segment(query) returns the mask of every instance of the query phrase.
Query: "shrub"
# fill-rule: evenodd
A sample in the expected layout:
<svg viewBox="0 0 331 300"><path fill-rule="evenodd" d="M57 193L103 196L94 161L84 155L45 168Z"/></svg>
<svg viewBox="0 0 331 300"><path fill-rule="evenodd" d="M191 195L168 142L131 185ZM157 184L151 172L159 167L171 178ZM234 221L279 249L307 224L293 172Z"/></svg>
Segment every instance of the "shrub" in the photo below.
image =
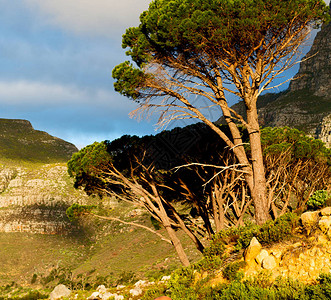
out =
<svg viewBox="0 0 331 300"><path fill-rule="evenodd" d="M36 283L38 275L34 273L31 280L31 284L32 284Z"/></svg>
<svg viewBox="0 0 331 300"><path fill-rule="evenodd" d="M166 289L164 285L155 285L147 290L142 298L142 300L147 300L154 299L162 295L165 295L166 291Z"/></svg>
<svg viewBox="0 0 331 300"><path fill-rule="evenodd" d="M330 199L330 197L327 191L325 190L319 190L315 192L314 193L314 194L310 196L309 200L307 202L307 208L312 210L316 210L321 208L325 206L327 202L328 199Z"/></svg>
<svg viewBox="0 0 331 300"><path fill-rule="evenodd" d="M223 258L224 256L225 245L233 244L236 251L246 248L249 244L254 235L262 245L269 245L276 242L289 238L291 235L293 228L297 225L298 219L297 215L292 213L288 213L273 221L269 221L264 224L260 226L253 224L248 225L219 232L214 236L212 241L209 247L204 251L204 255L207 256L218 255Z"/></svg>
<svg viewBox="0 0 331 300"><path fill-rule="evenodd" d="M223 257L223 254L226 247L225 248L225 244L224 240L219 238L216 234L213 238L211 243L210 246L204 249L204 253L203 253L205 257L211 257L216 256Z"/></svg>
<svg viewBox="0 0 331 300"><path fill-rule="evenodd" d="M227 264L226 266L223 270L222 272L224 277L225 278L231 281L235 280L239 280L243 278L243 273L238 271L246 266L246 262L244 261L237 261Z"/></svg>
<svg viewBox="0 0 331 300"><path fill-rule="evenodd" d="M193 267L189 267L185 268L184 267L177 270L172 274L170 279L168 283L169 290L171 291L171 298L174 300L180 300L184 299L191 300L195 300L197 296L196 293L194 286L194 280L195 278L194 273L194 269Z"/></svg>
<svg viewBox="0 0 331 300"><path fill-rule="evenodd" d="M117 285L128 284L135 282L137 278L136 277L135 273L132 271L124 271L120 274L119 278L116 283Z"/></svg>
<svg viewBox="0 0 331 300"><path fill-rule="evenodd" d="M209 270L210 271L214 270L219 269L222 263L222 260L220 256L214 255L205 255L201 260L194 264L194 268L199 271L205 271Z"/></svg>

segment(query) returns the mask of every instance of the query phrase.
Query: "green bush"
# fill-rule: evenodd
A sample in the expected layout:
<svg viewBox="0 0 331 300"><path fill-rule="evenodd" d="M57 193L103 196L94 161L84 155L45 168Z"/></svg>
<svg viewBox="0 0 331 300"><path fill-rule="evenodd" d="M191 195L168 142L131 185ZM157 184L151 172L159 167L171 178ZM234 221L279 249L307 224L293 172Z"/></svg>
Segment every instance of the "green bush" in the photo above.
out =
<svg viewBox="0 0 331 300"><path fill-rule="evenodd" d="M239 280L243 278L243 273L238 271L246 266L246 262L244 261L237 261L227 264L226 267L223 269L222 274L223 272L223 277L231 281L235 280Z"/></svg>
<svg viewBox="0 0 331 300"><path fill-rule="evenodd" d="M220 256L214 255L205 255L203 258L196 263L194 264L194 268L199 271L210 271L214 270L219 269L222 263L222 260Z"/></svg>
<svg viewBox="0 0 331 300"><path fill-rule="evenodd" d="M162 285L155 285L147 290L142 298L142 300L147 300L154 299L162 295L165 295L166 293L166 288L164 284Z"/></svg>
<svg viewBox="0 0 331 300"><path fill-rule="evenodd" d="M225 248L225 244L224 240L219 238L216 234L213 238L211 243L210 246L204 249L204 253L203 253L205 257L211 257L216 256L223 257L223 254L226 247Z"/></svg>
<svg viewBox="0 0 331 300"><path fill-rule="evenodd" d="M309 200L307 202L307 208L312 210L316 210L321 208L325 206L330 197L329 193L325 190L319 190L315 192L314 193L314 194L310 196Z"/></svg>
<svg viewBox="0 0 331 300"><path fill-rule="evenodd" d="M195 278L194 273L194 269L192 266L185 268L184 267L177 270L172 274L170 279L168 283L168 287L171 293L171 298L174 300L183 300L181 299L193 300L197 299L196 296L196 291L194 285L194 280Z"/></svg>
<svg viewBox="0 0 331 300"><path fill-rule="evenodd" d="M232 228L220 232L215 235L209 247L204 251L204 255L207 256L218 255L223 258L224 254L225 245L233 245L235 250L238 251L247 247L253 237L256 237L262 245L268 245L289 238L291 235L293 228L297 225L298 219L297 215L292 213L288 213L273 221L271 220L260 226L252 224L236 228Z"/></svg>
<svg viewBox="0 0 331 300"><path fill-rule="evenodd" d="M133 271L124 271L120 274L119 278L116 283L117 285L121 285L125 284L126 285L134 282L138 279Z"/></svg>

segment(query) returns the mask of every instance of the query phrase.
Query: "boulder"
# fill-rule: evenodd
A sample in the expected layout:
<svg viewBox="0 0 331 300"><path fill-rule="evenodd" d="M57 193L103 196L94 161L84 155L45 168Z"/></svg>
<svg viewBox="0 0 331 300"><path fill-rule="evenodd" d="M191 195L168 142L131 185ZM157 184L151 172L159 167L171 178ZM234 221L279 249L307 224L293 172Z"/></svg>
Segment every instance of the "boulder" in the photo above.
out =
<svg viewBox="0 0 331 300"><path fill-rule="evenodd" d="M115 293L116 294L110 294L108 298L103 298L106 300L110 298L110 297L114 297L114 300L124 300L124 296L123 295L119 295Z"/></svg>
<svg viewBox="0 0 331 300"><path fill-rule="evenodd" d="M88 300L97 300L102 299L102 297L99 292L93 292L88 298Z"/></svg>
<svg viewBox="0 0 331 300"><path fill-rule="evenodd" d="M168 281L171 279L171 275L167 275L169 276L164 276L161 278L161 282Z"/></svg>
<svg viewBox="0 0 331 300"><path fill-rule="evenodd" d="M143 291L142 290L140 287L135 287L135 288L130 290L129 293L133 296L137 296L141 295Z"/></svg>
<svg viewBox="0 0 331 300"><path fill-rule="evenodd" d="M312 211L310 211L303 213L301 216L301 221L303 225L308 232L315 226L317 225L319 218L319 212L315 211L311 212Z"/></svg>
<svg viewBox="0 0 331 300"><path fill-rule="evenodd" d="M257 255L255 259L258 264L261 265L263 260L267 257L269 256L268 251L264 249L262 249L258 255Z"/></svg>
<svg viewBox="0 0 331 300"><path fill-rule="evenodd" d="M134 285L136 287L144 287L149 285L147 281L143 280L141 280L137 281Z"/></svg>
<svg viewBox="0 0 331 300"><path fill-rule="evenodd" d="M248 262L253 261L260 252L262 248L261 244L258 241L255 237L253 237L249 245L244 254L245 261L248 263Z"/></svg>
<svg viewBox="0 0 331 300"><path fill-rule="evenodd" d="M60 299L60 298L64 297L68 297L71 293L71 292L65 285L61 284L57 286L56 286L50 294L50 300Z"/></svg>
<svg viewBox="0 0 331 300"><path fill-rule="evenodd" d="M107 290L105 286L103 285L99 285L101 286L98 286L96 290L100 293L103 294L107 292Z"/></svg>
<svg viewBox="0 0 331 300"><path fill-rule="evenodd" d="M269 270L272 270L277 267L277 263L275 257L273 256L268 256L264 258L262 262L262 268Z"/></svg>
<svg viewBox="0 0 331 300"><path fill-rule="evenodd" d="M273 249L271 252L272 255L277 259L281 259L282 255L282 250L278 249Z"/></svg>
<svg viewBox="0 0 331 300"><path fill-rule="evenodd" d="M321 230L323 233L327 233L329 229L331 226L331 217L329 216L323 216L320 220L318 224L318 226Z"/></svg>
<svg viewBox="0 0 331 300"><path fill-rule="evenodd" d="M322 216L330 216L331 214L331 207L326 207L322 209L321 210L320 212Z"/></svg>

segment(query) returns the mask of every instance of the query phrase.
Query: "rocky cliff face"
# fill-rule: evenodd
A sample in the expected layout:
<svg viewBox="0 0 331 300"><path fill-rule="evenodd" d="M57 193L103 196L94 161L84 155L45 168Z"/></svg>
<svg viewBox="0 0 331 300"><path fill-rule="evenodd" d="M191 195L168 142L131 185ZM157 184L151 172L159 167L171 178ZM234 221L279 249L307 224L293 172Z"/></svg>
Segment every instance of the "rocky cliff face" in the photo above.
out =
<svg viewBox="0 0 331 300"><path fill-rule="evenodd" d="M65 211L72 203L86 204L89 198L82 192L74 189L72 180L68 177L66 165L62 163L41 165L34 164L27 166L2 166L0 169L0 232L27 232L49 234L67 233L73 228L66 216Z"/></svg>
<svg viewBox="0 0 331 300"><path fill-rule="evenodd" d="M261 106L259 110L259 115L260 121L263 126L290 126L304 131L311 136L322 140L329 147L331 147L331 23L322 27L321 31L317 34L311 49L301 62L299 71L295 78L291 83L288 91L282 93L273 101Z"/></svg>
<svg viewBox="0 0 331 300"><path fill-rule="evenodd" d="M66 216L65 209L74 203L85 204L89 198L82 192L73 189L73 182L67 173L66 163L78 149L72 144L41 131L35 130L28 120L18 120L0 119L0 232L27 232L48 234L67 233L73 228Z"/></svg>
<svg viewBox="0 0 331 300"><path fill-rule="evenodd" d="M307 89L317 96L330 97L331 93L331 22L327 25L324 25L321 31L317 33L313 44L310 50L303 59L298 73L295 77L296 79L291 82L289 89L292 92Z"/></svg>

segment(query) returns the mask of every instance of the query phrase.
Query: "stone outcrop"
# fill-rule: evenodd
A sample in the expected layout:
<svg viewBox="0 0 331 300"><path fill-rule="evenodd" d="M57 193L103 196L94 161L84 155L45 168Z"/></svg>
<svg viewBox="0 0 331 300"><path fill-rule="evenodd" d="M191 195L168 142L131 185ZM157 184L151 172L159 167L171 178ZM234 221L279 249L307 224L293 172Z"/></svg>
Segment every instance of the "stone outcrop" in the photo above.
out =
<svg viewBox="0 0 331 300"><path fill-rule="evenodd" d="M264 270L271 271L271 275L274 279L278 276L294 278L306 283L313 283L321 273L329 273L331 269L331 207L327 207L319 211L307 212L301 215L301 224L308 238L295 243L280 243L272 246L271 248L265 249L261 247L259 252L254 251L254 257L248 257L245 253L244 258L247 264L245 272L245 276L250 276L255 275ZM254 245L259 245L254 237L248 249ZM316 232L310 236L309 235L312 231Z"/></svg>
<svg viewBox="0 0 331 300"><path fill-rule="evenodd" d="M0 232L25 232L50 234L71 232L72 226L65 214L65 209L74 203L85 204L89 198L82 192L73 189L73 182L67 173L66 163L78 149L72 144L41 131L35 130L28 120L0 119Z"/></svg>
<svg viewBox="0 0 331 300"><path fill-rule="evenodd" d="M57 286L56 286L50 294L49 300L55 300L60 299L64 297L68 297L71 293L71 292L65 285L61 284Z"/></svg>
<svg viewBox="0 0 331 300"><path fill-rule="evenodd" d="M249 265L250 263L250 262L254 260L261 251L262 247L261 245L255 237L251 240L249 247L246 250L244 254L245 260Z"/></svg>
<svg viewBox="0 0 331 300"><path fill-rule="evenodd" d="M315 96L330 97L331 93L331 27L331 23L328 24L323 26L322 30L317 33L313 44L310 50L302 60L299 71L295 77L299 79L291 81L289 90L293 92L300 90L307 89L313 92Z"/></svg>
<svg viewBox="0 0 331 300"><path fill-rule="evenodd" d="M58 164L34 165L26 167L25 166L17 167L13 166L0 168L0 232L26 232L48 234L53 234L70 232L72 226L66 216L65 211L72 203L87 204L88 198L82 191L78 191L73 188L73 182L67 173L67 169L66 164Z"/></svg>
<svg viewBox="0 0 331 300"><path fill-rule="evenodd" d="M316 129L315 136L324 142L328 148L331 148L331 114L330 114L325 117L322 120L318 125Z"/></svg>

